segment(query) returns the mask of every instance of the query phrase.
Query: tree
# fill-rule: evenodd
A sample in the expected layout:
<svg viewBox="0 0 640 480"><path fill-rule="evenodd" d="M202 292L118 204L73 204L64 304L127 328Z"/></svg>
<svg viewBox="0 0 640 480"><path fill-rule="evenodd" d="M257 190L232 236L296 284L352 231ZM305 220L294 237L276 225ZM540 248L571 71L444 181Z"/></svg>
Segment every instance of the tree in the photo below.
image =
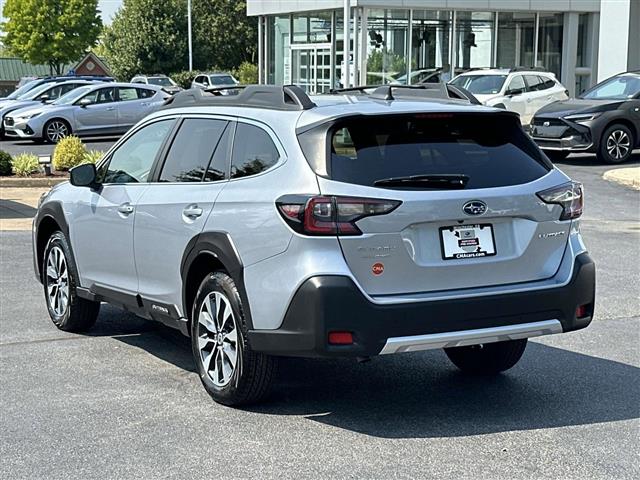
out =
<svg viewBox="0 0 640 480"><path fill-rule="evenodd" d="M214 64L226 69L234 69L244 62L256 63L258 39L257 34L257 25L258 21L256 17L248 17L246 11L246 0L192 0L193 8L193 23L194 68L206 69Z"/></svg>
<svg viewBox="0 0 640 480"><path fill-rule="evenodd" d="M186 0L124 0L123 4L114 17L111 27L106 30L103 37L104 51L107 62L117 77L127 80L137 74L162 73L180 70L186 68L188 55L187 48Z"/></svg>
<svg viewBox="0 0 640 480"><path fill-rule="evenodd" d="M54 74L61 74L64 66L79 59L86 50L94 45L100 33L102 25L98 9L98 0L6 0L2 14L8 20L1 25L6 34L1 40L9 51L27 62L34 64L48 64Z"/></svg>

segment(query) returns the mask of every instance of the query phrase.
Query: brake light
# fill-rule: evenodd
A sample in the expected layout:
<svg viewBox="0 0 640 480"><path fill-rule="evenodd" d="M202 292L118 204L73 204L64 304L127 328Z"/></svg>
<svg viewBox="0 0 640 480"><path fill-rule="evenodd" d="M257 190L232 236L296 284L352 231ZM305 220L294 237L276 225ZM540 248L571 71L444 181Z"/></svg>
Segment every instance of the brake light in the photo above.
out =
<svg viewBox="0 0 640 480"><path fill-rule="evenodd" d="M568 220L580 217L583 211L584 201L583 188L581 183L572 181L537 193L538 197L547 204L557 204L562 206L563 210L559 220Z"/></svg>
<svg viewBox="0 0 640 480"><path fill-rule="evenodd" d="M356 222L365 217L388 214L397 208L403 202L392 200L330 196L305 196L287 195L279 199L276 203L278 210L285 221L294 231L302 234L315 236L340 235L362 235L361 230L357 227Z"/></svg>

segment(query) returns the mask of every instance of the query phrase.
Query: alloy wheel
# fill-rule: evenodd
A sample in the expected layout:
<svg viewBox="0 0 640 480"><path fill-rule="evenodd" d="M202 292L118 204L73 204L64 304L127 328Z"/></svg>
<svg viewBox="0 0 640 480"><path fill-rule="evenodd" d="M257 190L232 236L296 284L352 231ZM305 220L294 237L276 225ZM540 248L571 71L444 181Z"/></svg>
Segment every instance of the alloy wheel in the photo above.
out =
<svg viewBox="0 0 640 480"><path fill-rule="evenodd" d="M238 365L239 353L238 336L236 320L229 300L224 294L214 291L209 294L202 303L198 316L198 347L200 360L204 369L211 380L218 387L224 387L230 382Z"/></svg>
<svg viewBox="0 0 640 480"><path fill-rule="evenodd" d="M608 137L606 141L606 145L607 151L610 157L618 160L624 158L628 153L630 149L630 140L629 136L625 131L621 130L614 130Z"/></svg>
<svg viewBox="0 0 640 480"><path fill-rule="evenodd" d="M63 138L69 135L69 130L67 126L64 122L60 121L53 121L47 125L46 129L46 133L47 139L53 143L57 143L59 141Z"/></svg>
<svg viewBox="0 0 640 480"><path fill-rule="evenodd" d="M58 246L54 246L50 251L48 257L46 267L47 299L50 307L56 316L60 317L65 313L69 303L69 280L67 263L63 251Z"/></svg>

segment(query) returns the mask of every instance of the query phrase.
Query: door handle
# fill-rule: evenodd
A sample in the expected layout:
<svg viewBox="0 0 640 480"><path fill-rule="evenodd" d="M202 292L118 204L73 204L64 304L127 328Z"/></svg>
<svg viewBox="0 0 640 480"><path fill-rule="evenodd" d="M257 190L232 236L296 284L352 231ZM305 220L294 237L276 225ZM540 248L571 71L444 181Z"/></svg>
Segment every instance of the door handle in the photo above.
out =
<svg viewBox="0 0 640 480"><path fill-rule="evenodd" d="M106 108L106 111L111 111L115 110L115 107L110 107Z"/></svg>
<svg viewBox="0 0 640 480"><path fill-rule="evenodd" d="M151 104L148 102L143 102L139 105L144 106L148 106Z"/></svg>
<svg viewBox="0 0 640 480"><path fill-rule="evenodd" d="M195 218L200 217L203 213L203 209L198 207L197 205L191 205L183 210L183 215L186 217L191 218Z"/></svg>
<svg viewBox="0 0 640 480"><path fill-rule="evenodd" d="M125 216L127 216L134 212L134 207L132 206L128 203L124 203L117 208L118 212Z"/></svg>

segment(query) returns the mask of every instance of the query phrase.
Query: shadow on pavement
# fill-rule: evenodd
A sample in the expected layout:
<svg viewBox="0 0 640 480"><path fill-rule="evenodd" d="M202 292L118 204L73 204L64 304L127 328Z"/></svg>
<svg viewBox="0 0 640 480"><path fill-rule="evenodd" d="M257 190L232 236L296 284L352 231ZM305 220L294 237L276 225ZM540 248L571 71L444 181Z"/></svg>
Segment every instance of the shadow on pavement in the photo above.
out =
<svg viewBox="0 0 640 480"><path fill-rule="evenodd" d="M461 374L450 364L441 350L374 358L371 362L360 364L350 360L281 359L278 380L269 399L263 404L250 407L249 411L271 415L298 415L327 425L377 437L398 438L452 437L599 423L640 418L640 368L530 341L522 361L508 373L493 377L472 377ZM104 307L93 335L109 335L125 343L142 349L184 370L195 372L189 340L176 331L158 324L142 320L109 307Z"/></svg>
<svg viewBox="0 0 640 480"><path fill-rule="evenodd" d="M28 205L11 200L0 199L0 219L12 219L31 218L35 216L37 209Z"/></svg>
<svg viewBox="0 0 640 480"><path fill-rule="evenodd" d="M599 161L595 154L589 155L581 155L577 156L573 155L568 156L566 159L552 162L556 165L588 166L607 167L611 169L627 167L634 167L640 164L640 153L633 153L629 161L619 164L606 164Z"/></svg>

